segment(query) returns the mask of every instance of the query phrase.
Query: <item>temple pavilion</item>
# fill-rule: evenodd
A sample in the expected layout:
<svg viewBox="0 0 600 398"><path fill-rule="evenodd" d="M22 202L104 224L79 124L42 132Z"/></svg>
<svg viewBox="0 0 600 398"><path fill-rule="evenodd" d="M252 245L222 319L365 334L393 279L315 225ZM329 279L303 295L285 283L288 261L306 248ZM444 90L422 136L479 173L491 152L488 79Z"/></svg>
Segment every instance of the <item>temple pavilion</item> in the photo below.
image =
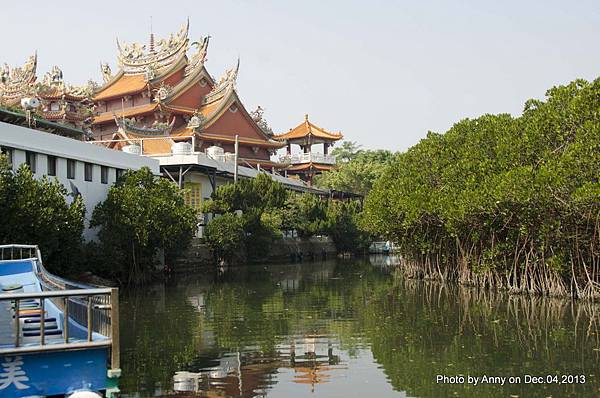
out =
<svg viewBox="0 0 600 398"><path fill-rule="evenodd" d="M117 41L119 70L114 75L107 64L102 65L104 83L92 98L96 106L92 129L96 140L111 140L110 147L117 148L140 144L140 152L145 155L157 155L171 153L174 143L189 142L194 152L203 152L208 148L220 147L224 153L233 153L237 134L239 149L239 163L254 166L274 167L279 165L270 160L271 155L286 144L274 140L263 122L247 111L237 93L235 87L239 69L239 61L218 80L213 79L206 69L205 64L209 41L209 36L190 43L188 36L189 20L177 33L159 41L151 34L148 44L124 44Z"/></svg>
<svg viewBox="0 0 600 398"><path fill-rule="evenodd" d="M329 153L329 149L337 141L343 138L341 132L334 133L317 126L310 121L308 115L305 115L305 120L297 126L285 133L273 136L275 139L286 144L286 155L280 158L283 162L289 165L282 170L289 175L293 175L297 176L311 185L314 176L326 171L331 170L335 168L336 160L334 156ZM323 144L323 153L318 153L313 151L313 145ZM299 153L292 153L292 145L297 145L301 148Z"/></svg>
<svg viewBox="0 0 600 398"><path fill-rule="evenodd" d="M66 84L63 78L63 73L58 66L54 66L50 72L46 73L41 81L37 82L37 53L30 57L22 67L11 68L6 63L0 70L0 106L10 109L31 112L34 116L80 130L88 130L92 119L92 103L89 97L93 91L94 86L74 86ZM36 107L31 106L27 109L22 109L21 100L28 99L30 105L32 99L37 100ZM78 138L82 139L87 138L82 133Z"/></svg>

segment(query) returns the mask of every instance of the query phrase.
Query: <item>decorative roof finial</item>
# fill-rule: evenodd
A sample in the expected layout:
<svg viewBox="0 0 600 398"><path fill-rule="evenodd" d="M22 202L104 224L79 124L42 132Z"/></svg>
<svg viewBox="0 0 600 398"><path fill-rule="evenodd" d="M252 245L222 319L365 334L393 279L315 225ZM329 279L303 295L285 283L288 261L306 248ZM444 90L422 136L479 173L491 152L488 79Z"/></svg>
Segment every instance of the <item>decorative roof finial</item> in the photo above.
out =
<svg viewBox="0 0 600 398"><path fill-rule="evenodd" d="M305 121L308 121L309 115L307 114L305 114Z"/></svg>
<svg viewBox="0 0 600 398"><path fill-rule="evenodd" d="M150 53L154 53L155 51L155 44L153 31L152 20L152 16L150 16L150 34L149 49Z"/></svg>

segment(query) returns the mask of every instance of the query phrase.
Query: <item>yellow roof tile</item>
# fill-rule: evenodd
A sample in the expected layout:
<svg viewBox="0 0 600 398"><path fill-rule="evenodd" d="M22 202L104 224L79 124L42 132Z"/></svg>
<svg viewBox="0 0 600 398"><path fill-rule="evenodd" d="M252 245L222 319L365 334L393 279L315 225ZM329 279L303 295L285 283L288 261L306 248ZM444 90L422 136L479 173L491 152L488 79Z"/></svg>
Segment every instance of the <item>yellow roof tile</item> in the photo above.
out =
<svg viewBox="0 0 600 398"><path fill-rule="evenodd" d="M147 85L146 81L143 74L136 74L134 75L123 75L115 82L98 92L94 98L94 101L101 101L107 99L135 93L142 91Z"/></svg>
<svg viewBox="0 0 600 398"><path fill-rule="evenodd" d="M344 137L341 133L331 133L315 125L308 120L308 115L305 115L305 120L300 124L286 133L275 135L274 134L274 138L280 140L284 140L300 138L306 137L310 135L328 140L337 141Z"/></svg>

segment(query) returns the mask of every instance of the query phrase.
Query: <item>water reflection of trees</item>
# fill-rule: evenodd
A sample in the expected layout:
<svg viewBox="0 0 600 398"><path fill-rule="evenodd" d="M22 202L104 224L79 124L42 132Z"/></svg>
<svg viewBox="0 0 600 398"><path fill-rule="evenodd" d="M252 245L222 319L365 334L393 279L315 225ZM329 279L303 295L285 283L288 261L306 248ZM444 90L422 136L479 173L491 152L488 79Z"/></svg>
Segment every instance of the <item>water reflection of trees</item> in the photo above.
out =
<svg viewBox="0 0 600 398"><path fill-rule="evenodd" d="M570 301L522 296L507 296L501 292L488 291L420 282L398 278L391 290L376 293L368 308L359 312L372 345L374 356L383 366L394 387L404 390L415 396L450 396L455 392L462 396L505 396L512 394L523 396L568 396L572 393L581 396L597 391L598 383L594 376L599 358L597 306L587 304L581 305ZM504 376L531 374L537 375L558 374L586 374L588 381L585 385L557 386L512 385L503 387L483 386L444 386L435 384L436 374L456 375L460 374Z"/></svg>
<svg viewBox="0 0 600 398"><path fill-rule="evenodd" d="M599 358L598 307L589 303L581 304L563 300L506 295L501 292L481 290L408 280L387 275L389 266L376 267L360 262L330 262L309 265L239 269L195 280L185 280L150 292L145 291L126 298L123 316L128 319L124 337L124 391L154 390L158 392L171 389L171 377L177 371L206 372L202 392L212 391L231 396L252 396L266 392L277 379L277 374L283 367L299 372L294 380L313 385L324 382L346 365L344 358L359 355L361 348L370 348L395 389L404 390L415 396L448 396L456 392L464 396L492 396L514 394L522 396L564 396L574 392L580 396L598 389L597 379L589 378L585 386L513 386L501 388L490 386L439 386L434 383L436 374L509 375L560 373L565 374L593 374ZM239 359L239 366L229 372L231 355ZM315 343L313 351L305 345Z"/></svg>

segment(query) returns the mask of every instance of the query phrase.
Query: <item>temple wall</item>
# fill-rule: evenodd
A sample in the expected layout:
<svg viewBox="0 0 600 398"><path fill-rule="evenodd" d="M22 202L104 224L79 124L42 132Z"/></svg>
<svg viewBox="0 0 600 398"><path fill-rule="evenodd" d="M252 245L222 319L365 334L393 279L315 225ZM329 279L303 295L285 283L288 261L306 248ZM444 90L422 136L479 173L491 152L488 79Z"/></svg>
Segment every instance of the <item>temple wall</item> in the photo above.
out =
<svg viewBox="0 0 600 398"><path fill-rule="evenodd" d="M116 181L117 170L138 169L145 166L150 168L154 174L159 175L159 162L153 158L142 157L108 149L99 146L52 134L43 133L39 131L0 122L0 146L10 151L12 159L12 167L16 170L21 164L26 163L26 152L32 153L35 160L35 165L32 170L35 178L42 178L48 175L49 156L55 158L55 175L49 178L55 178L66 188L69 193L76 189L82 196L86 207L86 228L96 204L106 199L110 187ZM85 239L95 239L95 232L87 227L84 233ZM92 172L90 178L85 178L85 163L92 165ZM68 176L68 161L74 162L74 175ZM103 182L101 178L101 171L104 166L107 171L107 181Z"/></svg>
<svg viewBox="0 0 600 398"><path fill-rule="evenodd" d="M184 72L185 68L181 68L170 76L163 80L164 83L172 87L176 85L184 79Z"/></svg>
<svg viewBox="0 0 600 398"><path fill-rule="evenodd" d="M191 108L200 108L202 99L211 89L208 84L203 87L200 86L200 84L196 84L191 87L183 94L169 103L176 106L181 106Z"/></svg>
<svg viewBox="0 0 600 398"><path fill-rule="evenodd" d="M236 102L235 105L237 109L234 113L229 109L213 124L206 129L206 132L218 134L227 134L233 136L237 135L244 137L264 140L264 136L261 132L257 131L258 127L245 116L240 104Z"/></svg>

